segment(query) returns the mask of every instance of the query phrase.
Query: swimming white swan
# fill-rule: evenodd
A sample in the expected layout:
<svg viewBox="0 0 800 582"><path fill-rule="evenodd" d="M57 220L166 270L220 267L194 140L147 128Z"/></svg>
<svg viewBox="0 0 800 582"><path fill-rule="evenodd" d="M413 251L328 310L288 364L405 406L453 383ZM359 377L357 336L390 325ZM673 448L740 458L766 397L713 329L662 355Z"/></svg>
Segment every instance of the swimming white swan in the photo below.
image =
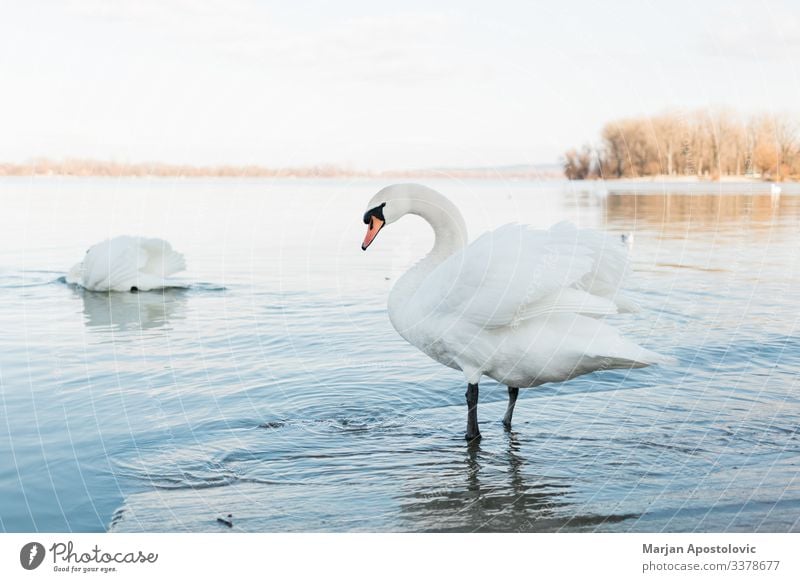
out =
<svg viewBox="0 0 800 582"><path fill-rule="evenodd" d="M128 236L119 236L94 245L87 251L83 261L72 268L66 278L67 283L79 285L91 291L145 291L173 286L166 278L186 268L183 255L173 250L169 242L156 238L147 238Z"/></svg>
<svg viewBox="0 0 800 582"><path fill-rule="evenodd" d="M633 246L635 237L634 232L628 232L620 235L621 242L629 248L630 250Z"/></svg>
<svg viewBox="0 0 800 582"><path fill-rule="evenodd" d="M543 231L516 224L505 225L468 244L466 225L457 207L437 191L418 184L398 184L383 189L370 200L363 221L369 226L361 249L366 250L383 227L410 213L423 217L434 229L435 241L432 251L398 280L389 295L388 310L391 322L401 336L436 361L463 372L468 386L466 394L468 409L466 437L469 441L480 437L477 419L478 383L484 375L508 386L509 400L503 423L509 429L519 388L566 380L586 373L615 368L634 368L673 361L624 338L600 317L636 309L635 304L618 294L627 265L627 249L619 240L595 231L579 230L566 221Z"/></svg>

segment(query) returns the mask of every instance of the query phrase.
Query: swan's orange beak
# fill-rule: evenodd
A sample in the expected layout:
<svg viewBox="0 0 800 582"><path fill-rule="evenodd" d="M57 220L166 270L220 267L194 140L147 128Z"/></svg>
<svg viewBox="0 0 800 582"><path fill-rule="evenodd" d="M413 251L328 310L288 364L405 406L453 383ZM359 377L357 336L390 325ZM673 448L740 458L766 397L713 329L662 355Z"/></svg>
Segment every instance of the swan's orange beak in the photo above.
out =
<svg viewBox="0 0 800 582"><path fill-rule="evenodd" d="M375 238L380 230L384 226L385 222L376 216L372 215L370 218L368 229L361 247L365 251Z"/></svg>

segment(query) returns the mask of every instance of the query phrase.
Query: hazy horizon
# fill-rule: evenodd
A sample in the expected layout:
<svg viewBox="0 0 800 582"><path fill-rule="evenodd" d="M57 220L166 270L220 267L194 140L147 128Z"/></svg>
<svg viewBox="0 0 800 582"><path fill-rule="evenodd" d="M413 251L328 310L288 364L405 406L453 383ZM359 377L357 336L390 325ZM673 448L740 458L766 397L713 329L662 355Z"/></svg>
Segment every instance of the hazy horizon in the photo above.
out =
<svg viewBox="0 0 800 582"><path fill-rule="evenodd" d="M622 3L611 6L566 1L557 5L505 2L486 7L477 2L405 3L402 10L361 2L285 4L251 1L194 3L184 0L121 3L91 0L45 1L34 4L12 1L0 23L0 72L10 88L0 95L0 162L22 162L34 158L85 158L137 163L151 161L202 166L226 164L289 167L329 164L368 170L445 167L463 168L555 163L567 148L597 140L601 126L612 119L679 108L729 107L743 113L799 113L800 80L794 55L800 54L800 20L789 2Z"/></svg>

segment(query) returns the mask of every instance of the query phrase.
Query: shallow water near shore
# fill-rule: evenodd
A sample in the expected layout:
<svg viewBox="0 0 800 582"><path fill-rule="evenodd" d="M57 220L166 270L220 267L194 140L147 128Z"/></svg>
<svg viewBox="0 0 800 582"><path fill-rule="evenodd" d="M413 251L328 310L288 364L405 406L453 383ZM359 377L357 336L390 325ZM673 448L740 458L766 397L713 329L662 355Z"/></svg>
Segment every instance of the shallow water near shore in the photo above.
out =
<svg viewBox="0 0 800 582"><path fill-rule="evenodd" d="M787 187L780 197L752 183L699 193L679 186L571 184L566 182L426 181L453 199L464 212L471 238L507 222L521 222L544 228L564 218L616 234L634 232L629 293L643 308L639 314L613 317L613 323L647 347L679 358L676 366L598 373L521 392L512 433L502 430L506 388L485 380L480 389L481 443L469 446L463 439L466 410L462 375L428 359L396 335L388 320L385 301L395 280L427 251L433 236L422 222L412 217L384 230L366 254L360 250L364 204L385 182L363 180L4 179L0 181L0 394L0 531L800 531L800 292L800 197ZM190 269L178 278L188 288L146 293L100 295L65 285L62 277L91 244L121 233L164 237L185 254ZM233 529L216 520L232 513Z"/></svg>

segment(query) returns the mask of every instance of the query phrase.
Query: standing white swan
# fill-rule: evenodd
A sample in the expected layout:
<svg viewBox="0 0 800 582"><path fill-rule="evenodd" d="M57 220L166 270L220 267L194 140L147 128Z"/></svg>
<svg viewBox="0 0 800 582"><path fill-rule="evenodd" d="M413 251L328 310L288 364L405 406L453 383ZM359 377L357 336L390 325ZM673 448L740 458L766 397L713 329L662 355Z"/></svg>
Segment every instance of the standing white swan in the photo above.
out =
<svg viewBox="0 0 800 582"><path fill-rule="evenodd" d="M383 189L370 200L363 221L369 227L361 248L365 251L383 227L410 213L423 217L434 229L435 241L432 251L398 280L389 295L388 310L392 324L402 337L441 364L463 371L468 386L466 394L468 409L466 440L481 438L477 418L478 384L483 374L508 386L509 400L503 423L509 429L519 388L561 381L598 370L641 367L673 361L624 338L599 317L634 310L636 305L618 294L627 265L627 248L616 239L595 231L579 230L569 223L560 223L545 231L533 230L524 225L510 224L487 233L468 245L466 225L457 207L437 191L418 184L398 184Z"/></svg>
<svg viewBox="0 0 800 582"><path fill-rule="evenodd" d="M87 252L82 262L75 265L70 271L66 278L67 283L80 285L90 291L145 291L173 286L166 278L186 268L185 260L182 254L173 250L169 242L156 238L147 238L128 236L119 236L93 245Z"/></svg>

